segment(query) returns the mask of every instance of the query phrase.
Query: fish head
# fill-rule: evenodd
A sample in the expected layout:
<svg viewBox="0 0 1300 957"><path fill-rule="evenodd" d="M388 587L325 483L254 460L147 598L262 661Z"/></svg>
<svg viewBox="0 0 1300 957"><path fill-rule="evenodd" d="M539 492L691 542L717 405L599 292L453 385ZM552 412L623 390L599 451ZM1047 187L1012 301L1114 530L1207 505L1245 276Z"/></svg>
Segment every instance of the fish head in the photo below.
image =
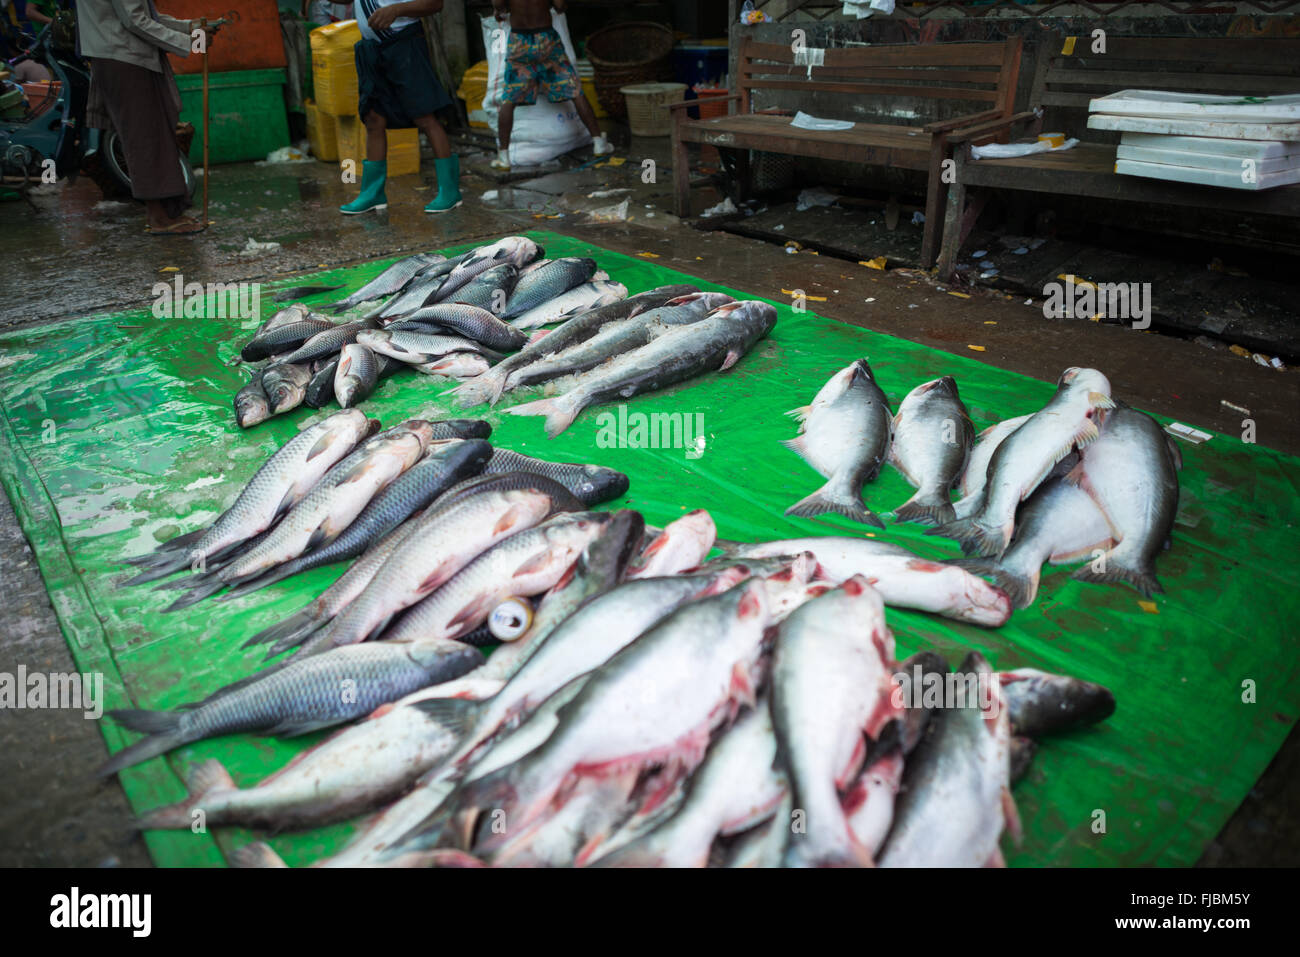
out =
<svg viewBox="0 0 1300 957"><path fill-rule="evenodd" d="M925 383L918 387L916 391L920 394L944 395L955 399L959 396L957 384L953 376L946 375Z"/></svg>
<svg viewBox="0 0 1300 957"><path fill-rule="evenodd" d="M1078 391L1099 393L1104 396L1110 396L1111 388L1109 381L1105 375L1096 369L1077 367L1072 367L1065 370L1058 381L1058 391L1067 388Z"/></svg>
<svg viewBox="0 0 1300 957"><path fill-rule="evenodd" d="M424 419L411 419L403 422L393 430L397 432L401 432L414 437L419 444L421 455L429 447L429 443L433 440L434 426L432 422Z"/></svg>
<svg viewBox="0 0 1300 957"><path fill-rule="evenodd" d="M572 484L573 494L583 502L591 505L619 498L626 494L630 486L630 481L627 475L616 470L594 465L585 465L581 467L582 477Z"/></svg>
<svg viewBox="0 0 1300 957"><path fill-rule="evenodd" d="M407 653L416 664L430 673L449 674L457 677L470 671L485 660L482 652L470 645L450 639L422 639L410 643Z"/></svg>
<svg viewBox="0 0 1300 957"><path fill-rule="evenodd" d="M963 593L966 607L959 609L960 620L987 627L999 627L1009 619L1012 612L1011 598L1000 588L975 575L965 576Z"/></svg>

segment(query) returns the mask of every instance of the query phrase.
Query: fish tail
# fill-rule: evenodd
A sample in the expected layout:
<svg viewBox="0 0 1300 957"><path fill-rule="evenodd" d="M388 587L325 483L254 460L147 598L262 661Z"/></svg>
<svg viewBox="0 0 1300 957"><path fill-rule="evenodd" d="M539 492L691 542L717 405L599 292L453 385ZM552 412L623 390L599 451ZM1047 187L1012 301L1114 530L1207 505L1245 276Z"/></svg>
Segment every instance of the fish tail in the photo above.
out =
<svg viewBox="0 0 1300 957"><path fill-rule="evenodd" d="M838 845L831 848L821 847L809 840L792 840L787 847L784 859L784 866L806 868L868 868L876 866L869 850L850 834L843 846Z"/></svg>
<svg viewBox="0 0 1300 957"><path fill-rule="evenodd" d="M154 582L191 566L191 557L182 549L178 549L178 553L166 553L155 556L145 556L153 560L146 562L136 562L136 567L144 567L144 571L120 583L118 587L122 588Z"/></svg>
<svg viewBox="0 0 1300 957"><path fill-rule="evenodd" d="M129 730L145 733L147 737L115 753L95 773L100 777L107 777L129 767L163 754L187 742L191 738L179 729L183 714L179 712L125 709L110 711L109 715L121 725Z"/></svg>
<svg viewBox="0 0 1300 957"><path fill-rule="evenodd" d="M936 535L953 539L960 543L965 551L981 556L1001 557L1009 543L1010 529L1000 528L990 528L980 523L977 517L962 518L926 531L926 535Z"/></svg>
<svg viewBox="0 0 1300 957"><path fill-rule="evenodd" d="M209 527L204 527L191 532L177 536L159 545L151 551L143 555L125 559L125 563L135 566L151 567L160 560L171 556L172 553L185 550L197 542L209 531Z"/></svg>
<svg viewBox="0 0 1300 957"><path fill-rule="evenodd" d="M227 593L221 596L218 600L225 602L259 590L291 576L299 570L298 562L289 562L276 567L268 572L240 581Z"/></svg>
<svg viewBox="0 0 1300 957"><path fill-rule="evenodd" d="M213 576L212 578L197 585L174 601L171 605L164 609L166 613L180 610L198 603L222 590L226 586L226 582L219 577Z"/></svg>
<svg viewBox="0 0 1300 957"><path fill-rule="evenodd" d="M432 698L413 703L412 706L422 712L428 720L434 724L451 732L462 739L474 729L483 707L482 701L454 698Z"/></svg>
<svg viewBox="0 0 1300 957"><path fill-rule="evenodd" d="M1124 583L1131 585L1145 597L1149 598L1156 593L1163 593L1164 589L1151 568L1131 568L1115 561L1113 557L1107 557L1103 571L1096 571L1091 562L1077 569L1072 576L1075 580L1100 584L1111 583L1115 584Z"/></svg>
<svg viewBox="0 0 1300 957"><path fill-rule="evenodd" d="M235 783L222 764L216 760L208 760L197 766L191 773L187 782L187 796L185 800L147 812L137 820L135 826L140 830L163 829L183 829L191 827L194 820L194 810L210 799L211 792L218 790L236 789Z"/></svg>
<svg viewBox="0 0 1300 957"><path fill-rule="evenodd" d="M1040 579L1036 573L1027 575L1018 573L999 564L988 558L966 558L951 560L944 563L966 570L972 574L991 578L996 586L1006 593L1011 601L1013 608L1022 609L1029 607L1035 598Z"/></svg>
<svg viewBox="0 0 1300 957"><path fill-rule="evenodd" d="M838 493L828 484L812 494L797 502L786 510L785 515L809 518L828 513L836 513L854 521L884 529L884 523L855 496L851 497Z"/></svg>
<svg viewBox="0 0 1300 957"><path fill-rule="evenodd" d="M309 609L297 613L284 620L257 633L246 641L240 648L247 648L257 644L274 643L278 644L282 641L296 638L301 641L324 625L325 623L313 616Z"/></svg>
<svg viewBox="0 0 1300 957"><path fill-rule="evenodd" d="M924 496L919 492L895 510L895 523L914 522L921 524L941 526L955 521L957 517L952 504L944 497L931 494Z"/></svg>
<svg viewBox="0 0 1300 957"><path fill-rule="evenodd" d="M482 376L474 380L465 382L451 390L449 394L456 396L456 401L459 408L468 408L482 404L490 400L494 402L499 393L500 386L504 383L492 383L480 381Z"/></svg>
<svg viewBox="0 0 1300 957"><path fill-rule="evenodd" d="M525 403L505 410L506 414L519 415L545 415L545 427L548 437L553 438L564 431L571 425L581 409L575 400L570 398L574 393L566 393L556 397Z"/></svg>
<svg viewBox="0 0 1300 957"><path fill-rule="evenodd" d="M232 868L287 868L288 866L278 854L268 845L264 842L254 842L240 847L229 853L228 862Z"/></svg>

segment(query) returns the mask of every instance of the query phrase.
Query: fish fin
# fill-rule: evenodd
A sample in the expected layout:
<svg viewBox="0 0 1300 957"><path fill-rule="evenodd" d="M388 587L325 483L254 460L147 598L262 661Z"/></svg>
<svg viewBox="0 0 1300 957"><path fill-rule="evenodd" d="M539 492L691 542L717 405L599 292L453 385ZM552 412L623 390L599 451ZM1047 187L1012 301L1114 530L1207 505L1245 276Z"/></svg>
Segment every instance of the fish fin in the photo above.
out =
<svg viewBox="0 0 1300 957"><path fill-rule="evenodd" d="M185 829L191 827L194 819L192 812L204 802L212 791L237 788L234 781L221 763L215 760L208 760L198 765L192 770L187 783L187 797L182 801L146 812L137 819L134 825L138 830L171 829Z"/></svg>
<svg viewBox="0 0 1300 957"><path fill-rule="evenodd" d="M186 550L200 539L210 530L211 525L207 525L190 532L174 537L154 549L151 553L131 559L125 559L128 564L141 564L142 560L165 551ZM1172 447L1176 453L1178 452L1176 444ZM1173 441L1171 436L1169 441Z"/></svg>
<svg viewBox="0 0 1300 957"><path fill-rule="evenodd" d="M936 535L953 539L960 543L964 550L968 549L982 556L991 556L1000 558L1009 544L1013 527L1012 522L1001 528L989 528L979 522L976 517L972 516L954 521L925 531L927 535Z"/></svg>
<svg viewBox="0 0 1300 957"><path fill-rule="evenodd" d="M290 577L299 570L295 562L287 562L263 573L236 580L229 583L234 587L227 593L219 597L219 601L225 602L262 589Z"/></svg>
<svg viewBox="0 0 1300 957"><path fill-rule="evenodd" d="M729 369L737 363L745 354L744 350L734 349L730 349L727 353L717 371L721 372Z"/></svg>
<svg viewBox="0 0 1300 957"><path fill-rule="evenodd" d="M566 393L557 397L533 401L504 410L505 414L518 415L541 415L546 417L545 427L548 437L553 438L567 429L573 422L582 408L570 408L563 402L571 393Z"/></svg>
<svg viewBox="0 0 1300 957"><path fill-rule="evenodd" d="M1096 557L1093 553L1099 550L1103 552L1108 551L1116 545L1115 539L1108 537L1099 541L1068 552L1055 552L1048 557L1049 562L1055 565L1067 564Z"/></svg>
<svg viewBox="0 0 1300 957"><path fill-rule="evenodd" d="M828 484L786 509L785 515L809 518L831 512L841 515L852 520L884 529L885 525L875 514L864 506L860 499L856 501L849 498L837 497Z"/></svg>
<svg viewBox="0 0 1300 957"><path fill-rule="evenodd" d="M1183 456L1181 448L1175 439L1166 432L1164 438L1165 438L1166 446L1171 458L1171 461L1176 471L1181 471L1183 467Z"/></svg>
<svg viewBox="0 0 1300 957"><path fill-rule="evenodd" d="M1001 800L1006 829L1018 846L1023 838L1023 829L1017 806L1009 788L1004 786L1001 792Z"/></svg>
<svg viewBox="0 0 1300 957"><path fill-rule="evenodd" d="M1094 409L1109 410L1116 408L1115 402L1110 396L1099 392L1091 391L1087 394L1089 403Z"/></svg>
<svg viewBox="0 0 1300 957"><path fill-rule="evenodd" d="M1037 574L1027 576L1014 573L989 558L965 558L949 560L945 564L960 568L974 575L989 577L1009 598L1013 608L1020 609L1029 607L1035 598L1040 579Z"/></svg>
<svg viewBox="0 0 1300 957"><path fill-rule="evenodd" d="M186 742L189 737L180 731L181 713L177 712L126 709L110 711L109 716L127 729L149 735L116 753L95 772L100 777L107 777L131 766L164 754Z"/></svg>
<svg viewBox="0 0 1300 957"><path fill-rule="evenodd" d="M459 698L433 698L415 702L411 706L422 712L429 721L461 738L470 732L478 720L484 702Z"/></svg>
<svg viewBox="0 0 1300 957"><path fill-rule="evenodd" d="M785 415L795 419L802 425L811 411L811 405L806 405L786 411Z"/></svg>
<svg viewBox="0 0 1300 957"><path fill-rule="evenodd" d="M262 639L263 642L271 642L271 646L266 653L263 660L267 661L293 648L301 646L309 640L321 639L322 635L328 636L329 632L326 628L327 623L323 621L304 620L295 622L298 615L268 630L269 631L280 629L275 636ZM291 623L295 626L290 628Z"/></svg>
<svg viewBox="0 0 1300 957"><path fill-rule="evenodd" d="M491 611L493 604L491 599L485 596L479 596L465 605L448 621L448 625L455 627L463 632L473 629L464 627L473 621L475 626L483 620Z"/></svg>
<svg viewBox="0 0 1300 957"><path fill-rule="evenodd" d="M190 556L182 550L179 555L168 555L152 556L155 562L150 567L134 576L120 583L118 587L123 588L152 582L165 577L188 567L191 563Z"/></svg>
<svg viewBox="0 0 1300 957"><path fill-rule="evenodd" d="M332 432L328 432L321 437L308 453L305 460L309 462L319 455L324 453L338 440L338 436Z"/></svg>
<svg viewBox="0 0 1300 957"><path fill-rule="evenodd" d="M536 330L526 338L525 346L530 346L537 342L549 334L552 330L542 328Z"/></svg>
<svg viewBox="0 0 1300 957"><path fill-rule="evenodd" d="M551 559L550 552L544 552L533 556L517 567L511 576L517 578L521 576L533 574L546 568Z"/></svg>
<svg viewBox="0 0 1300 957"><path fill-rule="evenodd" d="M1073 573L1072 578L1083 582L1104 584L1109 583L1126 583L1133 586L1145 597L1149 598L1155 593L1164 591L1153 570L1128 568L1108 557L1105 563L1105 570L1101 572L1095 571L1091 563L1085 564Z"/></svg>
<svg viewBox="0 0 1300 957"><path fill-rule="evenodd" d="M259 733L268 736L291 738L299 736L331 726L337 722L327 719L287 719Z"/></svg>
<svg viewBox="0 0 1300 957"><path fill-rule="evenodd" d="M215 576L209 580L197 585L181 596L163 610L166 613L177 611L191 606L198 603L222 590L227 583L220 578Z"/></svg>
<svg viewBox="0 0 1300 957"><path fill-rule="evenodd" d="M233 868L247 869L266 868L287 868L288 866L278 854L265 842L254 842L240 847L230 852L227 857L229 865Z"/></svg>
<svg viewBox="0 0 1300 957"><path fill-rule="evenodd" d="M810 467L821 474L821 469L814 463L810 457L805 436L802 434L790 439L779 440L782 445L797 455Z"/></svg>
<svg viewBox="0 0 1300 957"><path fill-rule="evenodd" d="M255 634L240 647L247 648L259 644L278 642L287 637L305 636L323 627L324 623L312 615L309 610L303 610Z"/></svg>
<svg viewBox="0 0 1300 957"><path fill-rule="evenodd" d="M919 492L895 510L895 523L912 522L940 526L956 521L956 514L951 503L947 501L923 501Z"/></svg>
<svg viewBox="0 0 1300 957"><path fill-rule="evenodd" d="M1071 438L1071 444L1058 451L1053 466L1075 449L1083 450L1100 436L1100 432L1094 420L1088 419L1083 422Z"/></svg>
<svg viewBox="0 0 1300 957"><path fill-rule="evenodd" d="M982 866L985 868L992 868L1003 869L1007 867L1006 862L1003 856L1000 848L995 848L986 861Z"/></svg>

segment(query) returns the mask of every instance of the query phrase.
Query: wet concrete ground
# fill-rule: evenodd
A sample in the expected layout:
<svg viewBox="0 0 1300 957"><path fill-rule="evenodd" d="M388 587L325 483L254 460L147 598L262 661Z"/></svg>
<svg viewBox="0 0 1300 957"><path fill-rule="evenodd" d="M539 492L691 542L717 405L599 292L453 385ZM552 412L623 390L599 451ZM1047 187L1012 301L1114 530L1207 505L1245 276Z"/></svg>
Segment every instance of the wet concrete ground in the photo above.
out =
<svg viewBox="0 0 1300 957"><path fill-rule="evenodd" d="M210 175L210 230L196 237L154 237L143 230L143 213L131 203L103 203L91 182L44 188L31 197L37 210L19 202L0 205L0 328L143 305L168 266L202 282L275 281L315 269L477 240L531 228L554 230L623 252L653 254L658 264L777 300L803 289L811 311L1050 381L1071 365L1099 367L1110 377L1115 392L1135 405L1229 435L1240 433L1242 413L1222 403L1250 409L1260 444L1300 454L1300 374L1263 368L1226 350L1179 338L1083 320L1046 320L1040 297L942 286L923 272L903 268L880 271L828 255L792 253L771 242L696 228L671 216L665 140L634 141L616 154L625 162L572 170L573 160L548 169L497 174L463 147L465 205L438 217L421 212L432 195L432 164L425 159L425 174L390 180L387 211L345 218L336 209L356 192L327 164L217 166ZM0 806L0 864L146 865L143 843L124 826L130 814L117 786L91 784L87 771L102 761L105 747L94 723L64 712L0 713L0 781L7 782ZM44 588L6 502L0 506L0 592L10 598L0 634L0 671L13 671L20 662L49 672L73 669ZM1222 865L1297 863L1300 833L1288 800L1300 747L1295 733L1202 862ZM697 214L722 198L707 186L692 196ZM249 239L282 244L271 252L240 254ZM625 198L628 221L601 223ZM653 181L646 183L647 159L655 161Z"/></svg>

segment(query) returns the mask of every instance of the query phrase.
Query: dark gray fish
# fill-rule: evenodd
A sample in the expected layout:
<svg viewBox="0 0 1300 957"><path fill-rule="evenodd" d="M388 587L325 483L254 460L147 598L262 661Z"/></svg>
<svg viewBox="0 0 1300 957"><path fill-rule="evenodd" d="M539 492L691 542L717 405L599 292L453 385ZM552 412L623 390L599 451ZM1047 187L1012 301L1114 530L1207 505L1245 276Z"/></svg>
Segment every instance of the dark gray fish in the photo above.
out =
<svg viewBox="0 0 1300 957"><path fill-rule="evenodd" d="M569 391L555 397L518 405L506 410L509 415L545 415L547 435L552 438L567 429L582 410L592 405L663 389L706 373L728 370L775 326L777 315L775 307L765 302L753 300L728 303L715 309L704 319L688 325L671 327L647 344L613 359L604 365L574 378Z"/></svg>
<svg viewBox="0 0 1300 957"><path fill-rule="evenodd" d="M822 488L786 509L787 516L811 517L834 512L856 521L884 529L884 523L862 502L862 487L877 477L890 453L892 417L887 398L876 382L865 359L860 359L839 371L819 391L809 406L790 412L801 420L800 435L782 443L797 454L828 481Z"/></svg>
<svg viewBox="0 0 1300 957"><path fill-rule="evenodd" d="M265 368L261 375L261 384L268 398L271 415L276 415L293 409L301 405L305 397L305 391L311 380L311 373L308 365L279 362Z"/></svg>
<svg viewBox="0 0 1300 957"><path fill-rule="evenodd" d="M304 395L304 404L310 408L319 409L335 399L335 377L340 358L336 357L322 365L319 370L314 373Z"/></svg>
<svg viewBox="0 0 1300 957"><path fill-rule="evenodd" d="M364 319L358 321L339 324L321 332L307 340L304 344L280 361L287 363L306 363L338 353L344 346L355 342L358 334L363 331L377 327L373 321Z"/></svg>
<svg viewBox="0 0 1300 957"><path fill-rule="evenodd" d="M373 310L365 317L371 319L380 318L389 319L406 315L436 301L437 292L447 283L447 274L440 275L421 276L415 280L399 295Z"/></svg>
<svg viewBox="0 0 1300 957"><path fill-rule="evenodd" d="M260 332L241 349L240 358L249 362L258 361L280 353L295 350L310 338L334 326L329 320L309 319L278 326L265 332Z"/></svg>
<svg viewBox="0 0 1300 957"><path fill-rule="evenodd" d="M369 396L373 391L378 379L378 365L377 358L371 350L362 345L353 343L343 347L336 370L334 388L335 397L342 408L352 407Z"/></svg>
<svg viewBox="0 0 1300 957"><path fill-rule="evenodd" d="M1067 731L1100 722L1113 714L1116 704L1112 692L1104 686L1068 676L1053 674L1034 669L1024 668L997 673L1004 701L1008 709L1012 734L1034 737Z"/></svg>
<svg viewBox="0 0 1300 957"><path fill-rule="evenodd" d="M276 567L265 575L237 587L220 599L227 600L267 586L301 572L356 557L372 544L380 540L414 513L424 508L454 485L479 473L492 454L491 445L480 439L448 439L431 445L425 457L372 499L354 521L332 542Z"/></svg>
<svg viewBox="0 0 1300 957"><path fill-rule="evenodd" d="M423 325L441 327L444 331L464 336L491 349L499 351L513 351L522 347L527 341L527 334L497 318L486 308L457 302L437 304L423 308L386 327L389 331L416 330Z"/></svg>
<svg viewBox="0 0 1300 957"><path fill-rule="evenodd" d="M629 318L647 310L657 308L678 297L698 292L698 287L686 285L671 285L660 287L587 312L570 320L554 330L533 340L518 353L504 360L482 376L455 389L460 406L467 407L498 399L508 377L516 371L593 337L607 324Z"/></svg>
<svg viewBox="0 0 1300 957"><path fill-rule="evenodd" d="M326 307L336 312L340 312L366 301L392 295L404 288L423 270L449 262L439 254L419 253L393 263L378 276L351 295Z"/></svg>
<svg viewBox="0 0 1300 957"><path fill-rule="evenodd" d="M434 440L455 438L468 439L474 438L485 439L489 438L492 432L491 424L483 420L459 418L431 420ZM533 471L528 469L519 468L517 469L498 469L492 471ZM493 462L498 452L494 451Z"/></svg>
<svg viewBox="0 0 1300 957"><path fill-rule="evenodd" d="M590 280L596 269L596 263L593 259L571 257L554 260L520 277L500 317L509 320L549 301Z"/></svg>
<svg viewBox="0 0 1300 957"><path fill-rule="evenodd" d="M219 691L203 701L173 711L117 710L108 713L122 726L149 736L112 756L96 773L103 778L185 744L232 733L248 732L289 737L337 725L370 713L376 708L422 688L461 676L483 662L482 653L459 642L423 640L404 644L367 643L337 649L293 662L228 691Z"/></svg>
<svg viewBox="0 0 1300 957"><path fill-rule="evenodd" d="M305 285L293 287L279 291L272 297L274 302L291 302L312 297L343 288L343 285Z"/></svg>
<svg viewBox="0 0 1300 957"><path fill-rule="evenodd" d="M1037 750L1037 744L1033 739L1025 736L1014 736L1011 742L1010 766L1009 779L1013 786L1027 775Z"/></svg>
<svg viewBox="0 0 1300 957"><path fill-rule="evenodd" d="M511 236L474 249L452 270L447 275L447 280L440 290L440 298L448 298L476 276L496 266L508 263L519 269L542 256L542 249L537 243L525 237Z"/></svg>
<svg viewBox="0 0 1300 957"><path fill-rule="evenodd" d="M918 492L895 511L895 521L900 522L914 521L925 524L943 524L957 519L950 498L950 492L962 475L974 441L974 427L952 376L944 376L914 388L902 401L893 422L890 462Z"/></svg>
<svg viewBox="0 0 1300 957"><path fill-rule="evenodd" d="M242 428L248 428L267 420L271 415L268 398L261 384L261 371L253 375L252 379L237 392L234 398L234 408L238 425Z"/></svg>
<svg viewBox="0 0 1300 957"><path fill-rule="evenodd" d="M480 274L451 295L448 301L476 306L489 311L496 315L503 310L519 279L519 271L513 264L507 263L492 268Z"/></svg>
<svg viewBox="0 0 1300 957"><path fill-rule="evenodd" d="M495 448L483 474L497 474L509 472L527 472L544 476L564 486L587 507L618 499L627 493L630 483L627 475L615 470L595 465L551 462L523 455L506 449Z"/></svg>

